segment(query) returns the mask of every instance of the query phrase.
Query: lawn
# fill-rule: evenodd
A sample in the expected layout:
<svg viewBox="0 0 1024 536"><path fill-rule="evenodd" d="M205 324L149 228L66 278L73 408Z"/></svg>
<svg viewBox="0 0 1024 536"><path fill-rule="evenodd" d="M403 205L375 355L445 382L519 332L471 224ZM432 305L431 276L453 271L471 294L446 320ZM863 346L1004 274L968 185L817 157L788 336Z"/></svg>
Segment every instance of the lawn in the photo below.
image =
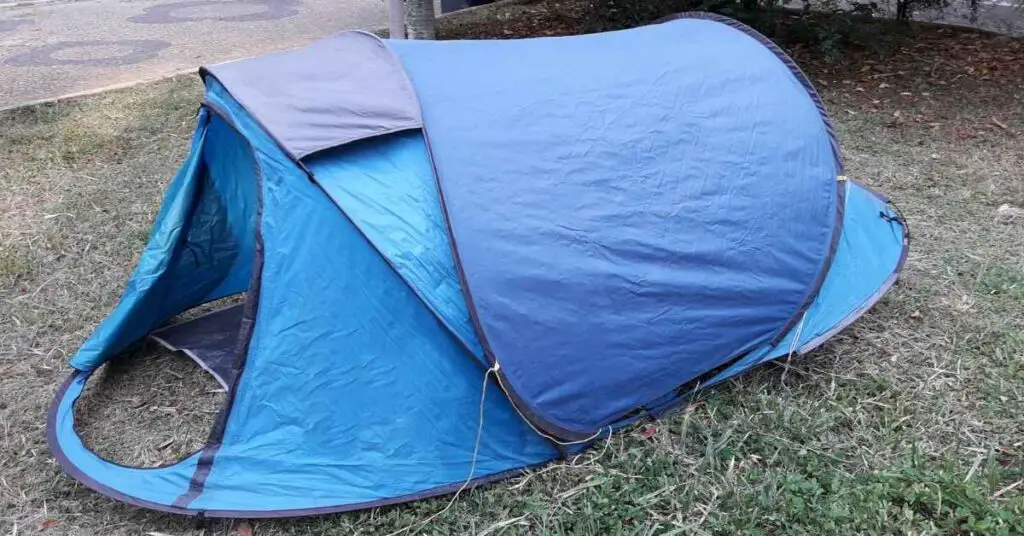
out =
<svg viewBox="0 0 1024 536"><path fill-rule="evenodd" d="M702 394L684 410L663 421L628 429L575 460L468 492L420 533L595 534L1023 534L1024 518L1024 219L999 206L1024 207L1024 45L1019 41L924 26L885 57L865 48L828 63L812 48L789 47L821 91L836 121L849 175L889 193L905 214L912 233L911 253L901 281L878 306L827 345L802 359L766 366ZM276 521L213 520L198 530L190 519L149 512L108 500L65 476L46 449L44 427L49 399L68 373L67 358L114 305L145 241L163 189L185 153L202 89L196 77L187 76L74 101L3 112L0 121L0 534L312 534L387 533L411 526L445 507L448 497L359 513ZM147 348L112 365L94 380L78 409L84 439L101 454L122 463L152 467L185 455L200 447L223 397L215 382L186 358Z"/></svg>

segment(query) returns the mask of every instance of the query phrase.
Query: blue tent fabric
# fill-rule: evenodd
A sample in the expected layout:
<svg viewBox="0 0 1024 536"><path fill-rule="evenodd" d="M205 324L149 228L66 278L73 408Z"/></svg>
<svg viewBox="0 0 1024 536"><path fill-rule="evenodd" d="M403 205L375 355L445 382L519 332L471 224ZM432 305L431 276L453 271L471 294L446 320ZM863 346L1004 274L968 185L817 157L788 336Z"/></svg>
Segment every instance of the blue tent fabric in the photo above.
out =
<svg viewBox="0 0 1024 536"><path fill-rule="evenodd" d="M765 345L750 352L694 388L707 388L765 362L809 353L861 316L881 299L894 283L905 262L909 244L908 237L898 215L884 198L863 185L854 181L844 183L845 193L844 226L837 250L828 275L813 303L792 330L779 342ZM670 397L653 406L651 411L657 415L677 406L681 399L677 397Z"/></svg>
<svg viewBox="0 0 1024 536"><path fill-rule="evenodd" d="M806 80L761 39L731 21L685 18L645 28L591 36L499 42L382 42L367 33L346 33L303 49L204 69L206 91L188 156L169 186L146 247L119 303L70 361L74 372L56 394L47 425L50 448L68 474L103 494L132 504L173 513L219 517L276 517L352 510L415 500L503 478L584 448L627 424L677 408L696 384L713 385L767 360L807 352L865 313L893 284L908 250L905 226L884 197L844 177L828 118ZM108 462L88 449L75 430L74 404L100 365L147 337L192 356L227 388L227 400L202 450L166 467L139 469ZM168 327L174 315L211 300L244 292L244 303ZM363 85L351 73L381 73ZM452 89L468 82L476 89L470 96Z"/></svg>
<svg viewBox="0 0 1024 536"><path fill-rule="evenodd" d="M318 183L337 205L344 211L427 304L474 356L484 362L483 351L475 333L456 273L453 254L442 214L442 209L422 132L409 131L395 134L371 143L354 144L312 157L305 162Z"/></svg>
<svg viewBox="0 0 1024 536"><path fill-rule="evenodd" d="M248 285L255 242L251 232L257 204L254 183L241 177L252 170L238 164L242 141L221 119L213 118L203 109L198 118L198 125L209 123L209 128L197 128L187 160L169 186L152 231L150 240L117 306L72 358L71 365L79 370L91 371L147 334L167 319L195 305L244 291ZM221 173L225 180L211 182L210 171ZM211 170L211 161L232 162L213 166L224 168Z"/></svg>
<svg viewBox="0 0 1024 536"><path fill-rule="evenodd" d="M477 424L474 419L450 419L451 415L474 415L478 410L482 380L479 366L464 356L464 350L331 202L295 166L281 159L261 161L265 173L262 233L266 244L258 311L249 351L264 358L247 362L224 438L205 486L213 492L221 486L238 496L236 504L215 493L205 493L190 507L206 509L204 501L215 501L216 506L240 510L260 496L263 509L288 510L377 501L429 488L460 483L467 476ZM480 447L477 471L483 476L546 461L556 454L549 444L530 432L503 398L493 391L485 411L493 427ZM335 271L340 268L363 277L338 278ZM303 226L290 224L294 214L303 214ZM308 394L301 397L288 396L300 390ZM293 449L299 435L303 449ZM293 356L302 354L301 367Z"/></svg>
<svg viewBox="0 0 1024 536"><path fill-rule="evenodd" d="M391 45L405 64L418 93L465 286L491 359L499 363L507 385L552 433L586 438L651 400L778 335L815 292L828 265L837 224L839 175L827 126L799 78L770 51L744 32L714 21L693 19L592 36L478 43L398 41ZM724 51L744 61L709 63L708 56ZM452 79L473 86L471 94L451 94Z"/></svg>

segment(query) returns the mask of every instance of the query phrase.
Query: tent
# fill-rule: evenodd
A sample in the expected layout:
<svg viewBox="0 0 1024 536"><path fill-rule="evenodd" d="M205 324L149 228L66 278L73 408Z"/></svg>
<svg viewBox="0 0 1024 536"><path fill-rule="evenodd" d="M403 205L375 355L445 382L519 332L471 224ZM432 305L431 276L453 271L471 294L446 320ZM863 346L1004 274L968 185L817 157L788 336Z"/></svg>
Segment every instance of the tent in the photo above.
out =
<svg viewBox="0 0 1024 536"><path fill-rule="evenodd" d="M387 41L365 32L343 32L300 49L202 68L205 90L189 155L169 186L148 243L118 305L70 360L73 372L57 393L48 424L50 447L66 472L100 493L137 505L169 512L207 516L272 517L343 511L411 501L506 477L580 450L638 419L656 418L678 407L698 387L713 385L768 360L809 352L866 311L894 282L908 250L905 224L884 196L845 176L833 129L816 92L794 63L766 39L737 22L709 15L686 14L637 29L583 36L502 41ZM176 463L158 468L126 468L91 453L74 430L74 405L90 375L107 360L149 336L194 358L227 389L227 400L202 450ZM183 323L166 325L173 316L214 299L241 294L242 303Z"/></svg>

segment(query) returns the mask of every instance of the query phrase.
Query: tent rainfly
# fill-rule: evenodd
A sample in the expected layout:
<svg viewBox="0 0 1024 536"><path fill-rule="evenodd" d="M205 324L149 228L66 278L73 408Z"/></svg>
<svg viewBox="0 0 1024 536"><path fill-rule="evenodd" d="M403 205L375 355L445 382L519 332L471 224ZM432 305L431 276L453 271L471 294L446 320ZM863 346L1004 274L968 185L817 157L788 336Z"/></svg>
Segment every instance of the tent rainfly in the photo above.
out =
<svg viewBox="0 0 1024 536"><path fill-rule="evenodd" d="M905 224L884 196L845 176L835 136L819 96L793 62L765 38L735 21L705 14L682 14L643 28L583 36L500 41L386 41L364 32L343 32L306 47L201 69L206 89L189 155L169 186L145 250L117 306L69 362L74 371L56 395L48 426L49 445L66 472L101 494L145 507L180 514L257 518L345 511L411 501L506 477L580 450L638 419L658 417L679 406L696 387L712 385L766 361L808 352L869 309L893 285L908 250ZM203 448L177 463L157 468L130 468L104 460L85 446L74 428L74 405L91 374L112 357L148 337L191 356L227 389L227 399ZM186 322L166 325L177 314L218 298L243 294L241 303Z"/></svg>

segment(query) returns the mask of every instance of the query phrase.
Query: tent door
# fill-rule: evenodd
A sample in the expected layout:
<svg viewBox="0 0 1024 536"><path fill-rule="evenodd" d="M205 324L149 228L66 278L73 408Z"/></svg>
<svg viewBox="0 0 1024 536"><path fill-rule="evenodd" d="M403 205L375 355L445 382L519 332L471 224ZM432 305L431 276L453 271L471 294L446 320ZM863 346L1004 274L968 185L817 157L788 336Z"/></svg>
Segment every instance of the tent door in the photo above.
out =
<svg viewBox="0 0 1024 536"><path fill-rule="evenodd" d="M184 352L206 370L211 373L226 391L233 382L236 372L233 367L243 315L244 305L240 303L201 316L194 319L164 327L151 333L150 338L171 350Z"/></svg>

